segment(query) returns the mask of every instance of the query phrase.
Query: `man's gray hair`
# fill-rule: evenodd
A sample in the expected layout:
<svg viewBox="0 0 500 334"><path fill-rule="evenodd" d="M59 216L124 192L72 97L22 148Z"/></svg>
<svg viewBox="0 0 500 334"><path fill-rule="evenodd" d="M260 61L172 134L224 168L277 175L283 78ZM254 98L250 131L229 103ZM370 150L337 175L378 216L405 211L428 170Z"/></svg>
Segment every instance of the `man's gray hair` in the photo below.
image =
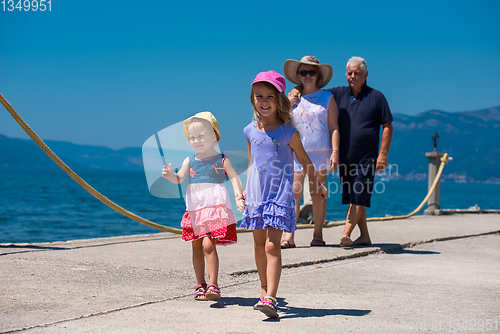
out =
<svg viewBox="0 0 500 334"><path fill-rule="evenodd" d="M364 58L353 56L355 57L351 57L348 61L346 67L346 69L349 64L355 65L358 64L360 65L360 69L365 73L367 72L367 64Z"/></svg>

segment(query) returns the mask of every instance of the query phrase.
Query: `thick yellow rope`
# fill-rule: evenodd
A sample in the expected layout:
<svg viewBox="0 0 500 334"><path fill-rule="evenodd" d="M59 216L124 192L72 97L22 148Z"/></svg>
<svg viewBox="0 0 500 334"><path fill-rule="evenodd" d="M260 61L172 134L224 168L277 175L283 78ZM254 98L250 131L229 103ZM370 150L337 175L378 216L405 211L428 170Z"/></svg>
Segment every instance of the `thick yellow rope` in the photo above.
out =
<svg viewBox="0 0 500 334"><path fill-rule="evenodd" d="M63 162L43 141L29 126L20 116L5 98L0 93L0 101L17 122L44 152L57 164L76 182L87 191L106 205L125 216L142 224L158 230L177 234L181 234L183 230L157 224L141 217L119 206L100 193L88 184ZM389 216L385 217L367 218L367 221L379 221L409 218L419 212L423 207L435 189L440 178L444 165L453 158L449 158L446 152L441 159L440 166L434 181L427 195L418 207L412 212L406 215L398 216ZM331 221L324 225L324 227L329 227L343 225L346 221ZM315 224L308 224L306 225L298 225L298 229L312 228ZM250 232L251 230L237 228L237 232Z"/></svg>
<svg viewBox="0 0 500 334"><path fill-rule="evenodd" d="M427 195L423 200L419 206L412 212L406 215L397 216L393 216L373 218L367 218L367 221L378 221L385 220L404 219L408 218L414 215L420 211L428 200L434 191L440 179L445 164L446 164L453 159L448 156L447 152L440 159L441 163L432 185Z"/></svg>
<svg viewBox="0 0 500 334"><path fill-rule="evenodd" d="M367 221L380 221L400 219L405 219L411 217L420 211L428 200L434 191L439 181L445 164L447 164L452 158L448 156L447 152L440 159L441 163L435 178L431 187L428 192L428 193L419 206L412 212L408 214L399 216L391 216L381 217L367 218ZM324 225L324 227L329 227L343 225L345 224L345 221L331 221ZM310 224L306 225L298 225L298 228L310 228L314 227L314 224Z"/></svg>
<svg viewBox="0 0 500 334"><path fill-rule="evenodd" d="M29 126L19 115L6 99L0 93L0 102L14 118L17 122L42 150L76 182L87 191L102 202L111 208L127 217L147 226L154 228L158 230L177 234L181 234L182 230L180 229L168 227L155 223L136 215L133 213L119 206L100 193L88 184L63 162L43 141Z"/></svg>

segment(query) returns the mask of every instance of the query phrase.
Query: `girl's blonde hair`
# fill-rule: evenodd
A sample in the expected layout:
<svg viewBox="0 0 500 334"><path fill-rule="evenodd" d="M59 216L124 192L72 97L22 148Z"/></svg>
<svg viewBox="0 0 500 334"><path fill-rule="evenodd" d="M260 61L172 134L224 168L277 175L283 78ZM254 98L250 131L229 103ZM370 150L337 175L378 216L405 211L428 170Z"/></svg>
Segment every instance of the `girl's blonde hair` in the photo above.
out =
<svg viewBox="0 0 500 334"><path fill-rule="evenodd" d="M265 84L268 88L273 90L277 98L277 116L279 120L283 123L287 125L295 126L294 118L291 112L291 105L290 101L284 92L280 92L271 84L267 82L258 82ZM259 121L261 117L260 112L256 108L254 98L254 89L255 85L252 85L251 93L250 96L250 100L253 107L254 115L254 120Z"/></svg>
<svg viewBox="0 0 500 334"><path fill-rule="evenodd" d="M219 141L221 137L220 133L219 132L219 125L217 120L214 115L210 112L208 111L203 111L205 112L200 112L184 121L184 125L183 130L185 135L188 140L189 138L189 134L187 128L188 124L192 123L196 121L200 122L204 120L210 123L215 133L217 141Z"/></svg>
<svg viewBox="0 0 500 334"><path fill-rule="evenodd" d="M190 139L189 126L195 126L203 128L209 137L211 133L210 129L214 131L213 135L214 141L214 145L217 144L218 140L221 138L217 136L217 133L213 127L210 121L200 118L191 118L187 120L186 121L184 127L184 132L189 143Z"/></svg>

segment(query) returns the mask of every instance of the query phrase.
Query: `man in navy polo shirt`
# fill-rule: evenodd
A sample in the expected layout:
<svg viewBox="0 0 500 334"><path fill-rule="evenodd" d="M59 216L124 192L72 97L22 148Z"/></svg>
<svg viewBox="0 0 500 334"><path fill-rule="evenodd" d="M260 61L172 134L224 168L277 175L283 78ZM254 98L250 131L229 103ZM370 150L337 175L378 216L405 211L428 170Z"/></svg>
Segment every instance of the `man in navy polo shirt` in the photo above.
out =
<svg viewBox="0 0 500 334"><path fill-rule="evenodd" d="M370 200L373 187L374 173L383 171L387 165L387 157L393 134L392 123L393 119L386 99L382 93L367 86L366 81L368 74L366 62L362 57L352 57L348 62L346 69L346 75L349 87L338 87L327 90L333 94L338 107L338 118L340 137L340 164L339 171L341 179L342 195L342 204L349 204L345 227L341 237L340 246L345 247L353 245L370 245L371 241L368 231L366 219L366 207L370 207ZM353 242L350 237L356 225L360 228L360 237ZM379 152L379 139L381 125L383 129Z"/></svg>

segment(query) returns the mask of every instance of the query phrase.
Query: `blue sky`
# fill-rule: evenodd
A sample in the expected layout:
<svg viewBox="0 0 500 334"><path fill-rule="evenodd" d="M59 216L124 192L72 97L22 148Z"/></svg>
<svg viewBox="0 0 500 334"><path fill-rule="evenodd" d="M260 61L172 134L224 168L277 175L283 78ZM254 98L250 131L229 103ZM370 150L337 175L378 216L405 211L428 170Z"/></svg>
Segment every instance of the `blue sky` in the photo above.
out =
<svg viewBox="0 0 500 334"><path fill-rule="evenodd" d="M339 1L309 2L299 1L275 2L270 1L192 2L152 1L52 1L51 12L0 11L0 92L43 139L120 148L141 146L151 135L200 111L211 110L220 121L223 149L246 150L246 142L241 130L251 120L252 112L249 100L250 82L259 71L274 69L281 73L285 59L299 59L305 55L312 55L334 67L334 75L327 87L345 85L345 63L353 55L364 57L368 61L369 85L384 93L393 113L416 114L433 108L451 112L475 110L500 105L500 26L498 1L359 1L355 2ZM4 108L0 112L0 134L21 138L28 138Z"/></svg>

